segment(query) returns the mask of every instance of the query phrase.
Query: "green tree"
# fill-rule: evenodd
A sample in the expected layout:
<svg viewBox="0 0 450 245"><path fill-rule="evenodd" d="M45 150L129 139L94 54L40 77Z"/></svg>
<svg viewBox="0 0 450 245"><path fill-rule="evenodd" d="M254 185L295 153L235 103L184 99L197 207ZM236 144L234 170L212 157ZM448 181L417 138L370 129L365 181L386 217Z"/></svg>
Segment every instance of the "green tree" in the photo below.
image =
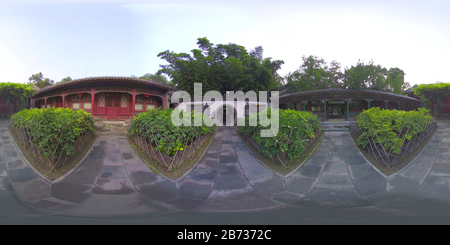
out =
<svg viewBox="0 0 450 245"><path fill-rule="evenodd" d="M55 82L52 80L48 78L44 78L42 72L40 72L35 74L34 74L29 78L30 84L34 84L36 86L40 88L44 88L44 87L53 85Z"/></svg>
<svg viewBox="0 0 450 245"><path fill-rule="evenodd" d="M320 59L317 57L312 55L307 57L305 56L302 57L303 61L302 65L294 72L290 73L286 76L286 81L291 84L292 84L296 91L315 90L320 89L341 88L343 75L340 69L340 64L336 61L332 61L328 66L324 59Z"/></svg>
<svg viewBox="0 0 450 245"><path fill-rule="evenodd" d="M133 78L145 79L147 80L151 79L155 81L162 82L162 83L171 85L173 83L167 79L164 75L157 73L154 74L148 73L145 74L139 77L132 75Z"/></svg>
<svg viewBox="0 0 450 245"><path fill-rule="evenodd" d="M53 83L55 84L53 85L65 82L72 81L72 78L69 76L66 77L61 80L61 81Z"/></svg>
<svg viewBox="0 0 450 245"><path fill-rule="evenodd" d="M242 46L233 43L215 45L206 38L198 38L197 44L200 48L191 50L192 54L184 53L175 53L168 50L158 54L158 57L170 63L166 65L160 65L161 69L157 73L165 74L171 78L174 85L179 89L186 91L192 95L193 91L194 83L202 83L204 93L211 90L216 90L223 94L227 91L236 91L241 90L245 92L251 90L256 92L261 91L267 91L276 88L280 82L275 79L278 75L276 73L284 62L280 60L273 60L270 58L263 58L263 47L257 47L253 50L249 52Z"/></svg>
<svg viewBox="0 0 450 245"><path fill-rule="evenodd" d="M386 77L387 69L379 65L374 65L374 62L371 60L368 65L362 62L358 61L356 65L350 68L345 70L344 75L344 88L351 89L369 89L381 91L392 91L386 83Z"/></svg>

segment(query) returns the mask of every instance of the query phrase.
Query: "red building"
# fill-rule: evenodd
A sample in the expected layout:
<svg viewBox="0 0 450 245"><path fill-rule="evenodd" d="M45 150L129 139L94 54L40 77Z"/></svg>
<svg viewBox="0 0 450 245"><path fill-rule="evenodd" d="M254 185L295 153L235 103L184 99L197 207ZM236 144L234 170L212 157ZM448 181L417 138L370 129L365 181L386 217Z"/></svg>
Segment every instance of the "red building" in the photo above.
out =
<svg viewBox="0 0 450 245"><path fill-rule="evenodd" d="M75 110L82 109L94 116L105 120L130 119L134 115L146 111L151 108L161 107L163 109L169 106L169 98L174 86L152 80L148 80L128 77L91 77L59 83L55 85L45 87L35 91L35 95L32 102L32 106L38 108L58 107L71 108Z"/></svg>

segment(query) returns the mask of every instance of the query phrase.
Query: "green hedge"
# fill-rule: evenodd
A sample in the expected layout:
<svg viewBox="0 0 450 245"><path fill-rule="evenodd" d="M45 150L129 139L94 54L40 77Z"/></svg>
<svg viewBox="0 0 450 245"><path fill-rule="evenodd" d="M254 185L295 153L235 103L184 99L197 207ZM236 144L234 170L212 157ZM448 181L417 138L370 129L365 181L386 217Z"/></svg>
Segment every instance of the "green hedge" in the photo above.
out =
<svg viewBox="0 0 450 245"><path fill-rule="evenodd" d="M174 109L167 109L162 110L159 108L151 109L147 112L141 113L133 119L128 129L128 133L131 135L137 134L144 140L155 146L157 146L158 150L170 156L174 156L177 152L182 151L194 140L203 135L207 135L215 131L215 126L207 127L203 121L202 126L176 126L171 122L171 115ZM193 111L190 115L184 112L184 117L191 117L192 125L194 125L194 115L203 116L203 114ZM204 120L210 120L210 119L204 116Z"/></svg>
<svg viewBox="0 0 450 245"><path fill-rule="evenodd" d="M14 129L19 135L19 139L23 145L33 144L29 146L34 150L34 154L40 159L49 163L49 166L54 168L60 161L60 156L64 155L69 156L76 152L76 145L81 140L85 140L86 136L94 131L94 122L92 117L86 112L82 110L75 111L69 108L52 108L40 109L35 108L21 111L15 114L11 118L11 122Z"/></svg>
<svg viewBox="0 0 450 245"><path fill-rule="evenodd" d="M367 135L375 141L375 143L381 143L385 149L392 149L393 152L399 154L404 143L404 138L410 141L412 137L424 131L428 130L429 124L434 120L432 116L430 116L429 111L423 108L419 108L418 110L407 111L395 110L381 110L378 106L365 111L356 117L357 125L358 129L364 129L365 132L362 133L357 140L357 144L359 147L366 148L368 144ZM370 132L366 131L370 128ZM374 133L378 136L376 138Z"/></svg>
<svg viewBox="0 0 450 245"><path fill-rule="evenodd" d="M310 113L312 112L279 109L273 112L274 115L278 114L279 118L279 129L278 134L274 137L261 137L261 130L270 129L272 126L261 126L261 121L258 120L258 126L249 126L249 119L256 117L259 119L261 113L251 114L245 120L245 126L239 127L238 131L244 135L244 136L249 137L255 142L260 149L262 153L276 161L280 162L284 165L288 162L293 160L300 156L304 151L308 141L316 136L316 132L320 131L320 122L315 114ZM271 110L267 110L268 117L270 118L272 113Z"/></svg>

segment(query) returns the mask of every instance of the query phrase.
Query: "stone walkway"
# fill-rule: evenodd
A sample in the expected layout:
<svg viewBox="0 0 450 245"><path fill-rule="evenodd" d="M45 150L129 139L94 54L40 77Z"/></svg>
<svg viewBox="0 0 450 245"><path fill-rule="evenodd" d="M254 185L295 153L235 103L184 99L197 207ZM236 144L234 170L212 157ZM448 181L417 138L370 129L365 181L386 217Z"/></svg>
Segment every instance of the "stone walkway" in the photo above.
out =
<svg viewBox="0 0 450 245"><path fill-rule="evenodd" d="M425 200L435 198L440 201L436 208L427 212L437 212L450 203L450 122L441 122L436 134L420 155L406 168L394 175L387 177L375 170L359 151L348 133L326 133L323 140L312 157L300 167L287 176L282 176L271 171L257 161L237 136L234 128L220 127L212 143L201 160L193 170L178 180L173 181L151 171L136 154L124 136L100 136L90 151L78 166L61 179L51 182L36 172L25 162L6 127L8 121L0 120L0 179L9 181L18 198L27 205L41 212L75 216L112 216L134 214L161 214L175 212L182 210L213 211L241 211L270 209L291 205L310 207L365 207L372 206L387 210L399 210L418 213L416 205L405 205L412 198Z"/></svg>

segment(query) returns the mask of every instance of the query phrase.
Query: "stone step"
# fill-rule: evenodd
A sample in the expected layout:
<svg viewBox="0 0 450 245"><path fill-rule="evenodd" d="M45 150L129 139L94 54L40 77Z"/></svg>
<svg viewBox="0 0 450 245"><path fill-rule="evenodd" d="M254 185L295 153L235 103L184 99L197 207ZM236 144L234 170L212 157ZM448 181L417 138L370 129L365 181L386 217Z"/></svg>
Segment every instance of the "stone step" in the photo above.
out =
<svg viewBox="0 0 450 245"><path fill-rule="evenodd" d="M343 121L331 122L327 121L321 123L321 130L325 132L343 132L350 131L350 122L348 121Z"/></svg>
<svg viewBox="0 0 450 245"><path fill-rule="evenodd" d="M350 128L345 127L343 128L321 128L322 131L327 132L345 132L350 131Z"/></svg>

